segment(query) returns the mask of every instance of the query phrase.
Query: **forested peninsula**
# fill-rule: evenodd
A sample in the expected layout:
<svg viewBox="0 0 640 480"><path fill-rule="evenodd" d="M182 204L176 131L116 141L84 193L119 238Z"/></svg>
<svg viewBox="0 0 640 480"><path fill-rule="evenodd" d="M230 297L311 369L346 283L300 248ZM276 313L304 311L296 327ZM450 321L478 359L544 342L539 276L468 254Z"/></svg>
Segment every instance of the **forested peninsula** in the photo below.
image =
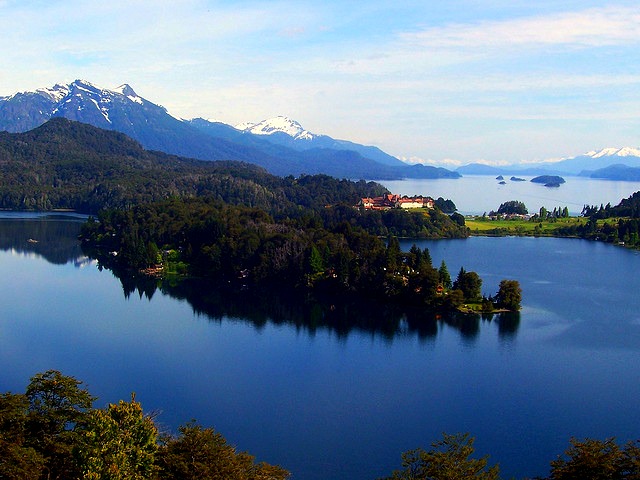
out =
<svg viewBox="0 0 640 480"><path fill-rule="evenodd" d="M305 210L299 215L287 215L277 220L263 210L225 204L206 198L176 200L137 206L127 210L105 210L100 213L97 221L91 220L84 225L81 235L82 242L106 266L115 270L130 268L160 275L192 275L215 279L222 287L249 288L285 288L373 298L436 309L456 309L467 303L480 303L482 312L490 312L497 308L517 310L520 304L520 288L516 281L504 280L494 298L483 298L481 291L482 281L476 273L461 269L453 282L444 261L439 268L434 267L428 250L414 247L408 252L402 252L396 235L383 238L375 233L381 228L401 228L397 221L422 222L445 233L454 221L440 212L364 212L349 206L326 207L318 211Z"/></svg>

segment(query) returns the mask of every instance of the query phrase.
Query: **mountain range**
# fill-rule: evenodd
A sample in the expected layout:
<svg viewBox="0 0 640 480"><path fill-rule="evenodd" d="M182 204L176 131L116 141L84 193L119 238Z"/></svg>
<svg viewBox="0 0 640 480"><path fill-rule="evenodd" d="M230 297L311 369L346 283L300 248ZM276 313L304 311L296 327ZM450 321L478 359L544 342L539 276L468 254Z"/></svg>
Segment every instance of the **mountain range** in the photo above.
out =
<svg viewBox="0 0 640 480"><path fill-rule="evenodd" d="M329 136L316 134L307 131L296 121L284 116L278 116L255 123L245 123L234 126L238 130L255 135L261 135L270 142L289 147L299 151L303 151L318 148L355 151L359 153L365 158L369 158L383 164L397 167L402 166L406 168L407 164L374 146L365 146L345 140L337 140Z"/></svg>
<svg viewBox="0 0 640 480"><path fill-rule="evenodd" d="M60 117L123 133L136 140L145 148L185 157L206 160L237 160L258 165L279 176L324 173L338 178L387 180L407 178L456 178L462 175L576 175L615 180L632 180L640 178L640 148L606 148L556 162L544 162L495 167L482 164L468 164L453 171L438 167L419 165L409 165L377 148L310 132L294 120L284 116L278 116L258 122L248 122L233 126L200 118L185 120L171 116L165 108L139 96L132 87L126 84L111 90L102 88L83 80L77 80L69 84L59 84L29 92L22 92L0 98L0 129L14 133L29 131L56 117Z"/></svg>
<svg viewBox="0 0 640 480"><path fill-rule="evenodd" d="M497 167L476 163L457 168L457 172L464 175L552 175L579 176L602 179L634 181L640 179L640 149L625 147L623 148L607 148L591 151L581 155L554 162L543 162Z"/></svg>
<svg viewBox="0 0 640 480"><path fill-rule="evenodd" d="M429 166L410 166L376 148L306 132L298 123L284 117L279 117L257 124L248 124L241 128L202 119L182 120L171 116L165 108L141 97L127 84L112 90L102 88L84 80L77 80L71 83L0 97L0 129L13 133L29 131L56 117L60 117L123 133L139 142L144 148L201 160L236 160L260 165L270 172L279 176L323 173L340 178L385 180L407 178L458 178L459 174L446 169ZM292 137L287 131L299 132Z"/></svg>

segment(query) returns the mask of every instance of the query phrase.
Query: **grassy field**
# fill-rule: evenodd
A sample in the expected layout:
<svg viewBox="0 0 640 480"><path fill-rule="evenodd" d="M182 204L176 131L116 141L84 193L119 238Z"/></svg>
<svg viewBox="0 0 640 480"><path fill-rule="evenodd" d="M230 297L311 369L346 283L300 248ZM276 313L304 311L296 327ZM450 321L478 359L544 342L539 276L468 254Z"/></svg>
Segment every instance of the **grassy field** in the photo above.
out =
<svg viewBox="0 0 640 480"><path fill-rule="evenodd" d="M490 220L479 217L466 217L465 222L466 226L469 227L471 235L525 235L548 236L554 236L554 231L562 227L577 225L582 225L587 222L587 218L581 217L571 217L539 222L522 220Z"/></svg>

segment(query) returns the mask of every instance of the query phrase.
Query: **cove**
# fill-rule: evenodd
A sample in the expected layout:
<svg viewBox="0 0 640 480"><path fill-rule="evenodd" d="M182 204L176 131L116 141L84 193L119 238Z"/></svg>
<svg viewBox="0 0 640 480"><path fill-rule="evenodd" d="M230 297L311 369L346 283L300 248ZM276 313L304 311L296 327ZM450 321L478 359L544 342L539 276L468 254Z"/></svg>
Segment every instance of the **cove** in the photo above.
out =
<svg viewBox="0 0 640 480"><path fill-rule="evenodd" d="M549 461L567 447L570 436L604 438L615 435L620 443L638 438L640 381L640 344L639 253L584 240L541 238L482 238L416 242L421 248L428 247L436 267L444 259L453 277L461 266L480 273L486 293L495 293L502 278L517 279L523 288L523 309L518 319L436 318L365 304L312 304L298 299L254 296L249 291L230 297L205 284L171 285L136 278L123 282L84 256L75 241L80 220L12 217L0 220L0 363L0 391L23 391L31 375L53 368L85 381L100 405L128 398L133 390L147 411L159 411L159 421L171 430L192 418L215 428L240 449L291 470L294 479L371 479L388 474L400 465L400 452L438 440L443 432L469 432L476 437L476 451L501 465L502 478L546 475Z"/></svg>

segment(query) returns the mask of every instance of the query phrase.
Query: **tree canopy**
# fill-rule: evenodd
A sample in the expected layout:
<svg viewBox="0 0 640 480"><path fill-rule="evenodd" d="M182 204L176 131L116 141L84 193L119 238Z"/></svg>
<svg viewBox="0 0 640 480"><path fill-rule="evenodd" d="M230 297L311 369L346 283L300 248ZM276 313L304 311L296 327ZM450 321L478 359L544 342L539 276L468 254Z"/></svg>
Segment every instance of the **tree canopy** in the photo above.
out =
<svg viewBox="0 0 640 480"><path fill-rule="evenodd" d="M95 399L79 380L52 370L33 376L24 394L0 393L0 478L5 479L157 480L174 479L285 480L290 474L282 468L264 463L256 463L253 456L229 446L220 434L191 422L180 428L178 435L161 435L153 417L145 413L133 394L130 401L121 401L101 409L91 406Z"/></svg>
<svg viewBox="0 0 640 480"><path fill-rule="evenodd" d="M488 457L476 458L471 457L475 451L473 446L474 440L468 433L451 435L444 433L442 439L433 443L428 451L421 448L402 453L402 470L398 470L384 480L497 480L499 476L499 465L488 467Z"/></svg>
<svg viewBox="0 0 640 480"><path fill-rule="evenodd" d="M499 308L504 308L512 311L516 311L520 309L522 294L522 290L518 281L514 280L502 280L499 285L499 290L496 296L496 303Z"/></svg>
<svg viewBox="0 0 640 480"><path fill-rule="evenodd" d="M497 214L517 214L524 215L528 213L527 208L523 202L515 200L511 200L501 204L498 209Z"/></svg>

